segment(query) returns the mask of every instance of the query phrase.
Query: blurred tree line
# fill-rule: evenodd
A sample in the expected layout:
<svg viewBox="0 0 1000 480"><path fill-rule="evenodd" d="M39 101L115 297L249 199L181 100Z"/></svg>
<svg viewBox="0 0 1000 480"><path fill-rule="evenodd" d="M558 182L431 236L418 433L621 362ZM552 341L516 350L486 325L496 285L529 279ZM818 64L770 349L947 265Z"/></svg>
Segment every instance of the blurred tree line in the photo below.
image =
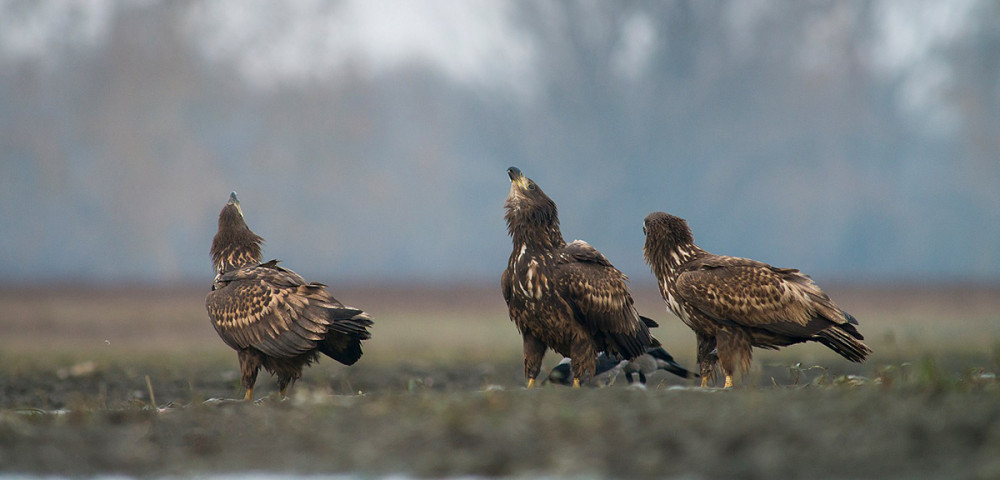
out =
<svg viewBox="0 0 1000 480"><path fill-rule="evenodd" d="M712 2L510 2L500 10L473 2L466 17L450 16L451 2L427 2L425 16L445 29L479 20L498 46L485 48L460 34L445 50L375 69L362 52L324 69L338 36L322 22L365 3L109 2L101 11L48 1L0 2L0 139L0 249L5 281L69 279L172 281L211 276L207 252L217 213L231 190L238 190L251 226L267 239L265 256L277 256L302 273L332 283L339 281L494 280L510 252L501 213L508 165L518 165L560 204L565 236L588 240L637 281L649 281L641 257L641 218L662 209L689 219L699 244L710 250L801 268L819 278L870 281L1000 278L1000 4L991 1L837 2L724 1ZM442 59L471 54L478 77L442 67Z"/></svg>

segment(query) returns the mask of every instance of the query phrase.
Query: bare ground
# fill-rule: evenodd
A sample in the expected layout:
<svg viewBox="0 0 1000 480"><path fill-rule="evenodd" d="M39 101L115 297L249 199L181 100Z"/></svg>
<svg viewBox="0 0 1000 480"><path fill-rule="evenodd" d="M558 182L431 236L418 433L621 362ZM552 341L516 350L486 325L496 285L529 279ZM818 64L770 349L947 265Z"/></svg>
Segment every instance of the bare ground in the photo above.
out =
<svg viewBox="0 0 1000 480"><path fill-rule="evenodd" d="M715 478L1000 478L1000 387L994 375L1000 370L1000 291L994 289L934 288L830 289L837 301L857 316L875 354L864 366L848 363L819 346L808 345L757 354L753 370L736 391L702 390L666 373L652 376L647 391L623 387L574 391L556 386L525 392L519 357L520 342L493 288L409 288L333 289L341 301L370 310L376 317L374 336L358 366L344 367L326 359L308 371L285 402L273 397L273 378L261 375L257 405L205 400L239 396L236 359L209 327L202 305L203 291L136 287L51 293L48 288L0 291L0 449L0 471L73 475L107 473L146 475L260 471L306 473L408 474L431 477L467 475L504 476L543 475ZM683 365L693 365L693 339L680 322L666 315L653 290L637 288L638 306L662 323L655 333ZM552 366L559 358L551 352L545 361Z"/></svg>

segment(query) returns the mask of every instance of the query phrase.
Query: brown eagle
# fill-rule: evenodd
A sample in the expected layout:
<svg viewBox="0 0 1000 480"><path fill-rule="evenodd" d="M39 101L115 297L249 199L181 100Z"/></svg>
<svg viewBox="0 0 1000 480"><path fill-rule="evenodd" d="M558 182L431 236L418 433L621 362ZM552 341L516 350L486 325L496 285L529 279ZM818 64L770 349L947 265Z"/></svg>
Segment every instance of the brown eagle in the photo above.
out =
<svg viewBox="0 0 1000 480"><path fill-rule="evenodd" d="M512 184L505 203L507 227L513 241L513 251L501 279L502 291L509 310L509 315L523 337L524 369L528 388L534 387L546 349L550 348L571 359L574 386L579 387L581 380L594 376L597 354L604 352L630 360L644 353L653 341L647 325L634 308L626 277L592 246L579 240L566 244L560 231L556 205L532 180L524 176L517 168L512 167L507 170Z"/></svg>
<svg viewBox="0 0 1000 480"><path fill-rule="evenodd" d="M277 377L280 394L284 396L290 384L301 377L303 367L315 362L320 352L345 365L352 365L362 356L361 341L371 338L367 328L373 325L372 318L361 310L341 304L319 283L309 283L293 271L280 267L277 260L260 263L262 238L253 233L245 222L239 202L234 191L219 215L218 230L213 240L211 254L217 275L206 301L206 307L213 326L226 344L237 351L241 369L241 379L245 392L244 400L252 400L257 375L261 367Z"/></svg>
<svg viewBox="0 0 1000 480"><path fill-rule="evenodd" d="M749 259L711 254L694 244L692 234L684 219L656 211L646 217L644 223L645 243L644 256L658 280L660 291L670 310L695 332L697 340L697 359L700 367L703 387L714 373L717 362L724 372L726 389L733 385L733 376L737 368L744 374L749 370L753 347L771 349L808 341L820 342L847 359L862 363L871 351L856 328L857 320L837 306L809 277L795 269L773 267L767 264Z"/></svg>

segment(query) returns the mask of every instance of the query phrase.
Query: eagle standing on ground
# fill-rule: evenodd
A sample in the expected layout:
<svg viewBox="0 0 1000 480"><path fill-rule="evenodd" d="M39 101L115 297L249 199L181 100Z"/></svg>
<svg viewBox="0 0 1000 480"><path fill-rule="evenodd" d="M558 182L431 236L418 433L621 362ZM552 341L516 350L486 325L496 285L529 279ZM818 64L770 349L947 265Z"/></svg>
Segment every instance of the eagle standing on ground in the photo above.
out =
<svg viewBox="0 0 1000 480"><path fill-rule="evenodd" d="M580 240L567 244L560 233L556 204L531 180L514 167L507 170L511 181L510 192L505 203L505 218L513 243L513 250L501 280L503 295L509 310L509 315L523 337L524 369L528 388L534 387L546 349L550 348L571 359L574 388L579 386L581 380L594 375L597 356L602 351L630 360L644 353L653 340L646 324L637 313L627 286L627 277L617 269L595 248Z"/></svg>
<svg viewBox="0 0 1000 480"><path fill-rule="evenodd" d="M206 301L206 307L213 326L225 343L238 352L242 385L245 390L244 400L252 400L257 375L261 367L277 377L280 394L284 396L290 384L301 377L303 367L315 362L320 352L345 365L352 365L362 356L361 341L371 338L367 328L373 325L371 316L358 309L341 304L319 283L308 283L296 273L277 265L277 259L261 264L261 244L264 240L252 232L245 222L239 202L234 191L219 215L218 230L213 240L211 254L217 275Z"/></svg>
<svg viewBox="0 0 1000 480"><path fill-rule="evenodd" d="M749 370L753 347L772 349L808 341L820 342L850 361L862 363L871 351L856 328L857 320L839 307L807 276L796 269L778 268L753 260L711 254L694 244L692 234L685 220L662 212L656 212L647 216L644 222L645 243L644 255L658 281L661 294L671 311L697 334L697 357L704 387L714 373L716 362L723 369L726 389L733 385L733 376L737 368L744 374Z"/></svg>

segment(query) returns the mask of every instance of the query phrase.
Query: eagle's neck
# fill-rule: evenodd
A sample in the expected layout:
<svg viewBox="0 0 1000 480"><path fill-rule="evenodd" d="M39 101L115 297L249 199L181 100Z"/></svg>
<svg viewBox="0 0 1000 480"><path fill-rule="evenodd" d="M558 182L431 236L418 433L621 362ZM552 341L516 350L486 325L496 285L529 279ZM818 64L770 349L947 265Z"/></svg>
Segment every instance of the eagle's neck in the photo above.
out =
<svg viewBox="0 0 1000 480"><path fill-rule="evenodd" d="M241 215L237 213L228 211L224 209L219 218L219 228L213 240L210 252L217 275L249 265L260 263L262 256L261 246L264 240L249 229Z"/></svg>
<svg viewBox="0 0 1000 480"><path fill-rule="evenodd" d="M678 274L679 267L695 258L708 253L692 242L686 242L681 244L665 245L659 247L655 247L651 250L647 249L646 255L652 269L657 278L673 278Z"/></svg>
<svg viewBox="0 0 1000 480"><path fill-rule="evenodd" d="M566 245L558 226L552 226L542 229L522 229L515 231L512 235L515 250L519 250L524 249L528 251L551 251L562 247Z"/></svg>
<svg viewBox="0 0 1000 480"><path fill-rule="evenodd" d="M508 201L505 218L508 225L508 231L512 238L515 252L524 249L530 251L550 251L567 245L559 227L558 214L554 203L540 207L528 207Z"/></svg>

